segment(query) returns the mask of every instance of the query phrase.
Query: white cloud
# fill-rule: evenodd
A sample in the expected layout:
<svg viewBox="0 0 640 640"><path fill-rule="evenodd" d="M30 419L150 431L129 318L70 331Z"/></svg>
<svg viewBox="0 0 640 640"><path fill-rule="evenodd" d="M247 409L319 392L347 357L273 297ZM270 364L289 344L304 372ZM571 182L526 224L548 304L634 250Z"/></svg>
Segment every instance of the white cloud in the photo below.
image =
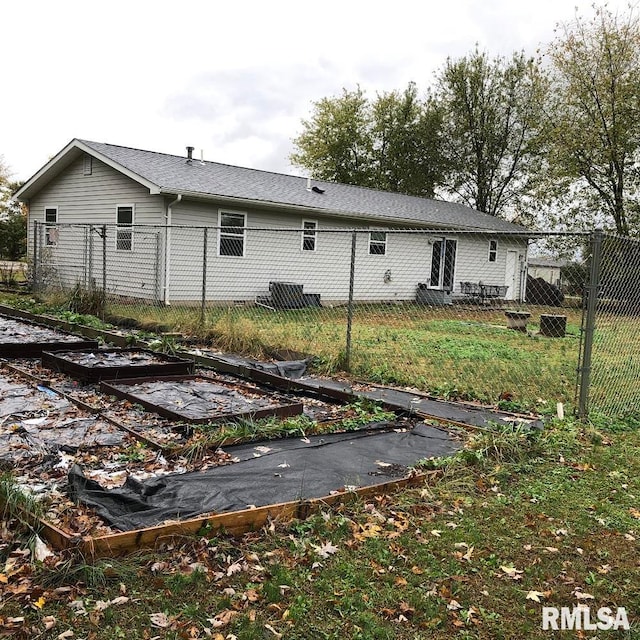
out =
<svg viewBox="0 0 640 640"><path fill-rule="evenodd" d="M541 42L550 42L556 22L573 19L576 4L583 15L591 15L591 0L539 0L535 3L509 0L449 0L444 3L398 0L394 2L329 0L317 4L289 0L237 0L233 3L193 0L186 3L164 0L112 0L101 5L77 0L6 0L2 7L4 27L0 53L5 64L5 90L1 107L0 151L18 179L26 179L74 137L180 154L188 144L205 151L206 159L277 171L296 172L286 161L302 119L310 114L311 102L359 84L373 96L376 91L403 89L412 80L424 91L447 57L463 56L477 45L494 56L522 49L533 52ZM626 0L615 0L608 5L625 10Z"/></svg>

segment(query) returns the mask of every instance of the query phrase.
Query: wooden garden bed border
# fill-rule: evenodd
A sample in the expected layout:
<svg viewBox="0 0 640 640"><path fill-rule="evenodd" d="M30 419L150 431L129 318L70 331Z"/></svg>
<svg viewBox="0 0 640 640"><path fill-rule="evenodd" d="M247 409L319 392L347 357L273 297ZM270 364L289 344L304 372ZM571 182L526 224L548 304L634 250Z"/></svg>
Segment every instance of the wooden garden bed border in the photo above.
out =
<svg viewBox="0 0 640 640"><path fill-rule="evenodd" d="M272 504L260 507L197 517L182 521L177 521L140 529L94 537L70 534L46 520L20 508L20 515L50 543L55 550L74 550L86 558L114 557L127 554L141 549L153 549L161 540L194 535L204 529L208 536L225 533L237 536L250 531L257 531L270 521L288 522L294 519L305 519L322 508L372 496L391 493L402 488L421 485L428 478L442 473L437 470L417 473L399 479L362 487L351 491L342 491L318 498Z"/></svg>

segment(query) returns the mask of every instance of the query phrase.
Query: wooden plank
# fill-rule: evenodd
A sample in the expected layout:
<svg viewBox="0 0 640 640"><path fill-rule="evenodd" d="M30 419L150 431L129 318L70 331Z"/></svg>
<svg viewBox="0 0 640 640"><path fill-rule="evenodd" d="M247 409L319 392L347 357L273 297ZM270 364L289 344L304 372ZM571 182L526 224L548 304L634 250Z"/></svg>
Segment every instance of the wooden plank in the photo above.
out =
<svg viewBox="0 0 640 640"><path fill-rule="evenodd" d="M48 542L57 550L62 550L77 547L82 545L83 539L79 536L71 535L51 523L43 518L41 518L19 506L12 507L17 511L16 517L25 523ZM7 504L0 500L0 513L4 514Z"/></svg>
<svg viewBox="0 0 640 640"><path fill-rule="evenodd" d="M50 384L50 380L40 377L13 364L0 359L0 366L5 368L15 373L51 390L80 408L98 417L122 430L127 432L138 440L157 450L167 453L167 448L163 445L133 428L127 426L102 412L100 408L89 404L77 398L54 385Z"/></svg>
<svg viewBox="0 0 640 640"><path fill-rule="evenodd" d="M276 402L270 407L251 408L249 402L246 403L247 409L242 411L232 411L209 414L198 417L193 417L180 412L179 408L171 409L153 402L140 395L124 390L130 386L137 386L146 383L205 381L220 387L237 389L241 395L243 392L266 399L270 398L269 394L260 389L256 389L240 383L215 379L205 375L187 375L183 376L160 376L152 378L126 378L108 381L104 380L100 383L100 390L105 394L117 397L142 406L148 410L175 422L185 422L193 424L201 424L222 422L243 419L256 419L273 416L286 417L301 415L305 409L301 402L286 402L286 398L279 396L272 397Z"/></svg>
<svg viewBox="0 0 640 640"><path fill-rule="evenodd" d="M317 512L323 507L391 492L403 488L422 484L426 478L442 473L439 470L415 474L399 479L359 488L353 491L345 491L310 500L289 502L269 505L253 509L204 516L179 522L174 522L147 528L99 537L84 537L81 549L86 556L99 557L120 555L144 548L153 548L161 539L184 536L193 536L203 529L210 535L225 533L240 535L249 531L258 530L271 520L286 521L294 519L304 519Z"/></svg>
<svg viewBox="0 0 640 640"><path fill-rule="evenodd" d="M147 343L139 340L133 340L128 336L123 336L114 332L103 329L99 329L69 322L50 316L35 314L0 304L0 314L16 318L27 320L54 328L61 329L70 333L79 334L85 337L95 340L101 338L119 347L148 347Z"/></svg>

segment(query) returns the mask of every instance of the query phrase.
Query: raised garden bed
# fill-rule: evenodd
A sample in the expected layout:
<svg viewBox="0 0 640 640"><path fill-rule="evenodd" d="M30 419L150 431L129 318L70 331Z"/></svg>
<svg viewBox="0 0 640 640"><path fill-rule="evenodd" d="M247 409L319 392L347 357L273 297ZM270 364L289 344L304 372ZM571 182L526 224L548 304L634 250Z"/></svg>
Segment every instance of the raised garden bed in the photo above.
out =
<svg viewBox="0 0 640 640"><path fill-rule="evenodd" d="M243 384L200 376L170 376L152 379L124 379L116 381L102 381L100 387L103 392L141 405L147 409L172 420L191 423L201 423L216 422L240 419L254 419L272 416L285 417L299 415L303 412L303 404L299 402L292 403L287 399L277 395L265 393Z"/></svg>
<svg viewBox="0 0 640 640"><path fill-rule="evenodd" d="M19 321L0 315L0 357L9 358L31 358L40 357L43 351L73 350L80 349L98 349L98 342L94 340L89 340L61 331L52 329L24 320Z"/></svg>
<svg viewBox="0 0 640 640"><path fill-rule="evenodd" d="M187 375L193 372L194 365L192 361L177 357L140 349L114 349L106 350L42 352L42 365L86 382L97 382L101 380L112 380L122 378Z"/></svg>

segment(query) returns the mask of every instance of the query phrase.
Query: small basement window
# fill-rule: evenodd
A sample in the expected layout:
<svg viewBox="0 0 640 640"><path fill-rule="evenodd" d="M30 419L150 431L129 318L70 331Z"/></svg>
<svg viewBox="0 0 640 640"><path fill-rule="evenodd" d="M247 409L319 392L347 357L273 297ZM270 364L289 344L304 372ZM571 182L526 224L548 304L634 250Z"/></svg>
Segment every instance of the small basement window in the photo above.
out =
<svg viewBox="0 0 640 640"><path fill-rule="evenodd" d="M488 261L491 262L496 262L497 258L497 247L498 243L497 240L493 239L489 241L489 248Z"/></svg>
<svg viewBox="0 0 640 640"><path fill-rule="evenodd" d="M317 221L307 220L303 220L302 225L303 232L302 233L302 251L316 251L317 231L318 224Z"/></svg>
<svg viewBox="0 0 640 640"><path fill-rule="evenodd" d="M369 235L369 255L386 255L387 236L386 232L382 231L371 231Z"/></svg>
<svg viewBox="0 0 640 640"><path fill-rule="evenodd" d="M220 226L218 253L219 256L230 256L243 257L245 249L245 226L246 218L245 214L220 211L219 216L219 228Z"/></svg>
<svg viewBox="0 0 640 640"><path fill-rule="evenodd" d="M133 231L134 209L134 205L130 205L121 205L117 206L116 233L116 250L121 251L133 251Z"/></svg>
<svg viewBox="0 0 640 640"><path fill-rule="evenodd" d="M58 230L57 226L58 218L58 207L45 207L44 213L45 229L45 246L55 246L58 242Z"/></svg>

